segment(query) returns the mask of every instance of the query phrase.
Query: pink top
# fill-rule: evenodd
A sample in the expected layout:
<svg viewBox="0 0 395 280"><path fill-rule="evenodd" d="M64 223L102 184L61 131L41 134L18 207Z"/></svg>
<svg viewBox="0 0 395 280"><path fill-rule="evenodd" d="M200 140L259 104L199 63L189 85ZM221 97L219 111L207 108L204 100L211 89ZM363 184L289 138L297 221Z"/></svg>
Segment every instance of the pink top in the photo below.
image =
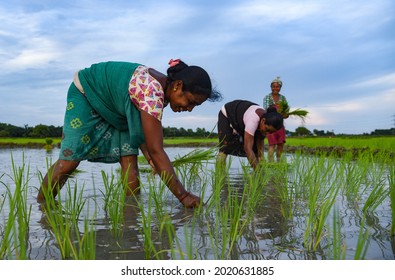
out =
<svg viewBox="0 0 395 280"><path fill-rule="evenodd" d="M253 136L258 128L260 120L260 118L258 114L256 112L257 109L261 109L263 108L257 105L251 105L244 114L243 117L243 121L245 125L245 132Z"/></svg>

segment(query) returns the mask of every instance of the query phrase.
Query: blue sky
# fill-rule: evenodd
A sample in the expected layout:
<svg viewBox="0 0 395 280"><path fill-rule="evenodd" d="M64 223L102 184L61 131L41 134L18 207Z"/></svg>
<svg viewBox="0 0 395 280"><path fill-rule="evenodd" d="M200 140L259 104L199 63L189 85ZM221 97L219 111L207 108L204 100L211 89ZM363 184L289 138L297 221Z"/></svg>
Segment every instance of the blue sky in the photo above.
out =
<svg viewBox="0 0 395 280"><path fill-rule="evenodd" d="M210 131L215 127L219 109L226 102L239 98L251 100L261 105L264 96L270 92L270 83L277 76L281 77L284 84L281 92L287 97L291 108L303 108L311 113L305 124L308 129L328 130L337 133L368 133L376 129L388 129L395 126L395 4L394 0L359 1L331 0L219 1L153 1L149 0L127 1L72 0L64 1L36 0L22 1L14 0L0 2L0 122L21 126L42 124L59 126L63 124L67 90L75 71L97 62L112 60L138 62L154 68L165 73L170 58L181 58L188 64L201 66L209 72L214 84L224 97L222 102L206 102L191 113L174 113L168 108L164 112L163 125L196 129L200 127ZM288 118L285 127L292 131L302 123L296 118Z"/></svg>

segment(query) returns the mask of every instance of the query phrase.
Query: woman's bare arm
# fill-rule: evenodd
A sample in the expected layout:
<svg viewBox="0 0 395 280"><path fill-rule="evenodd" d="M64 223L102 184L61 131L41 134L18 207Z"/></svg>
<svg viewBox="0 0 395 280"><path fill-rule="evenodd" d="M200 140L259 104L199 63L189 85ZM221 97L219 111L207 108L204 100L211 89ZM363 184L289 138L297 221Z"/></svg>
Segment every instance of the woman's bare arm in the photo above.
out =
<svg viewBox="0 0 395 280"><path fill-rule="evenodd" d="M253 150L254 140L254 136L251 135L246 132L244 134L244 150L247 156L247 158L250 164L253 168L255 170L258 164L258 160Z"/></svg>
<svg viewBox="0 0 395 280"><path fill-rule="evenodd" d="M188 193L185 189L183 185L179 180L168 156L164 150L163 143L163 130L161 122L156 119L152 116L141 110L141 118L147 151L152 160L157 172L173 194L187 207L192 207L196 206L200 203L200 199L192 194Z"/></svg>

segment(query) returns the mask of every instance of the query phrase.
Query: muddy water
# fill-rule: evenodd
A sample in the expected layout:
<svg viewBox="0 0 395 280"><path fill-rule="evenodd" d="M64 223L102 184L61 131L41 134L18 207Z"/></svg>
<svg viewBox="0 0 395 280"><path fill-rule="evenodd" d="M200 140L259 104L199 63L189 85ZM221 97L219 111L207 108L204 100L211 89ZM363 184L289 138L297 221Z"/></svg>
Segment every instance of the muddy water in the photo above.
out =
<svg viewBox="0 0 395 280"><path fill-rule="evenodd" d="M218 218L214 213L204 212L200 215L195 215L193 210L184 209L177 200L169 192L165 192L164 210L170 217L175 230L176 237L170 238L161 236L159 227L152 226L152 236L157 254L156 258L164 259L181 258L173 249L187 251L187 242L193 242L193 259L214 259L218 258L241 259L331 259L331 242L329 228L327 234L328 238L324 238L319 249L313 252L306 252L303 245L303 236L306 226L305 205L294 205L294 214L286 219L281 211L281 204L276 193L276 183L269 182L264 191L267 199L256 207L254 216L230 252L223 255L221 251L228 244L221 244L221 237L213 241L213 228ZM87 207L90 213L96 213L93 221L96 234L96 259L147 259L142 228L142 216L136 206L136 202L130 199L124 210L124 221L122 237L116 237L112 234L110 221L103 208L103 196L104 186L101 173L103 171L109 174L116 173L119 165L82 162L79 167L80 171L70 183L84 189L84 196L89 202ZM53 162L57 159L58 149L49 152L39 149L0 149L0 174L5 174L0 180L5 184L12 187L12 158L15 166L29 166L29 192L27 202L32 208L29 230L28 259L61 259L56 240L35 198L39 184L39 175L46 172L47 162ZM389 207L389 201L385 200L375 211L367 216L367 227L370 233L369 243L365 259L394 259L395 241L389 234L391 222L391 213ZM351 207L344 197L340 196L336 201L342 226L342 239L347 249L345 259L354 259L360 230L360 214ZM242 168L246 163L244 159L232 158L228 184L235 190L242 192L245 182L242 175ZM209 184L202 200L207 201L212 193L210 182L212 166L208 164L206 174L201 174L201 178L189 183L188 189L195 193L199 193L202 184ZM170 159L189 153L193 148L167 148ZM139 198L143 205L148 205L150 198L144 188ZM7 218L6 202L0 217L0 232ZM142 185L152 177L149 173L141 173ZM0 184L0 195L4 196L5 190L4 186ZM221 194L221 199L226 200L226 192ZM80 217L81 221L86 218L83 213ZM288 156L287 161L292 162L292 157Z"/></svg>

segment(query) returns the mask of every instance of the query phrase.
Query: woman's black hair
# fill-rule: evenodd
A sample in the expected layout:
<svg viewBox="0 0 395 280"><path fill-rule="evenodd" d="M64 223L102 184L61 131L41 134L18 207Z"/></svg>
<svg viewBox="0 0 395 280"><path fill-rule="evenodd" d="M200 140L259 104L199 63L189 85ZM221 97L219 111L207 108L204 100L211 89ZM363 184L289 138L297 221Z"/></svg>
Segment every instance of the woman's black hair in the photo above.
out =
<svg viewBox="0 0 395 280"><path fill-rule="evenodd" d="M283 116L278 112L277 111L275 107L269 107L266 112L266 113L262 115L262 118L265 118L265 123L266 125L270 125L274 127L277 130L281 129L283 126Z"/></svg>
<svg viewBox="0 0 395 280"><path fill-rule="evenodd" d="M182 61L180 60L175 66L170 66L167 70L167 85L170 85L172 81L181 80L183 83L183 91L188 91L194 94L204 95L210 101L218 101L222 100L222 96L220 92L212 88L211 80L207 72L202 68L198 66L189 66Z"/></svg>

